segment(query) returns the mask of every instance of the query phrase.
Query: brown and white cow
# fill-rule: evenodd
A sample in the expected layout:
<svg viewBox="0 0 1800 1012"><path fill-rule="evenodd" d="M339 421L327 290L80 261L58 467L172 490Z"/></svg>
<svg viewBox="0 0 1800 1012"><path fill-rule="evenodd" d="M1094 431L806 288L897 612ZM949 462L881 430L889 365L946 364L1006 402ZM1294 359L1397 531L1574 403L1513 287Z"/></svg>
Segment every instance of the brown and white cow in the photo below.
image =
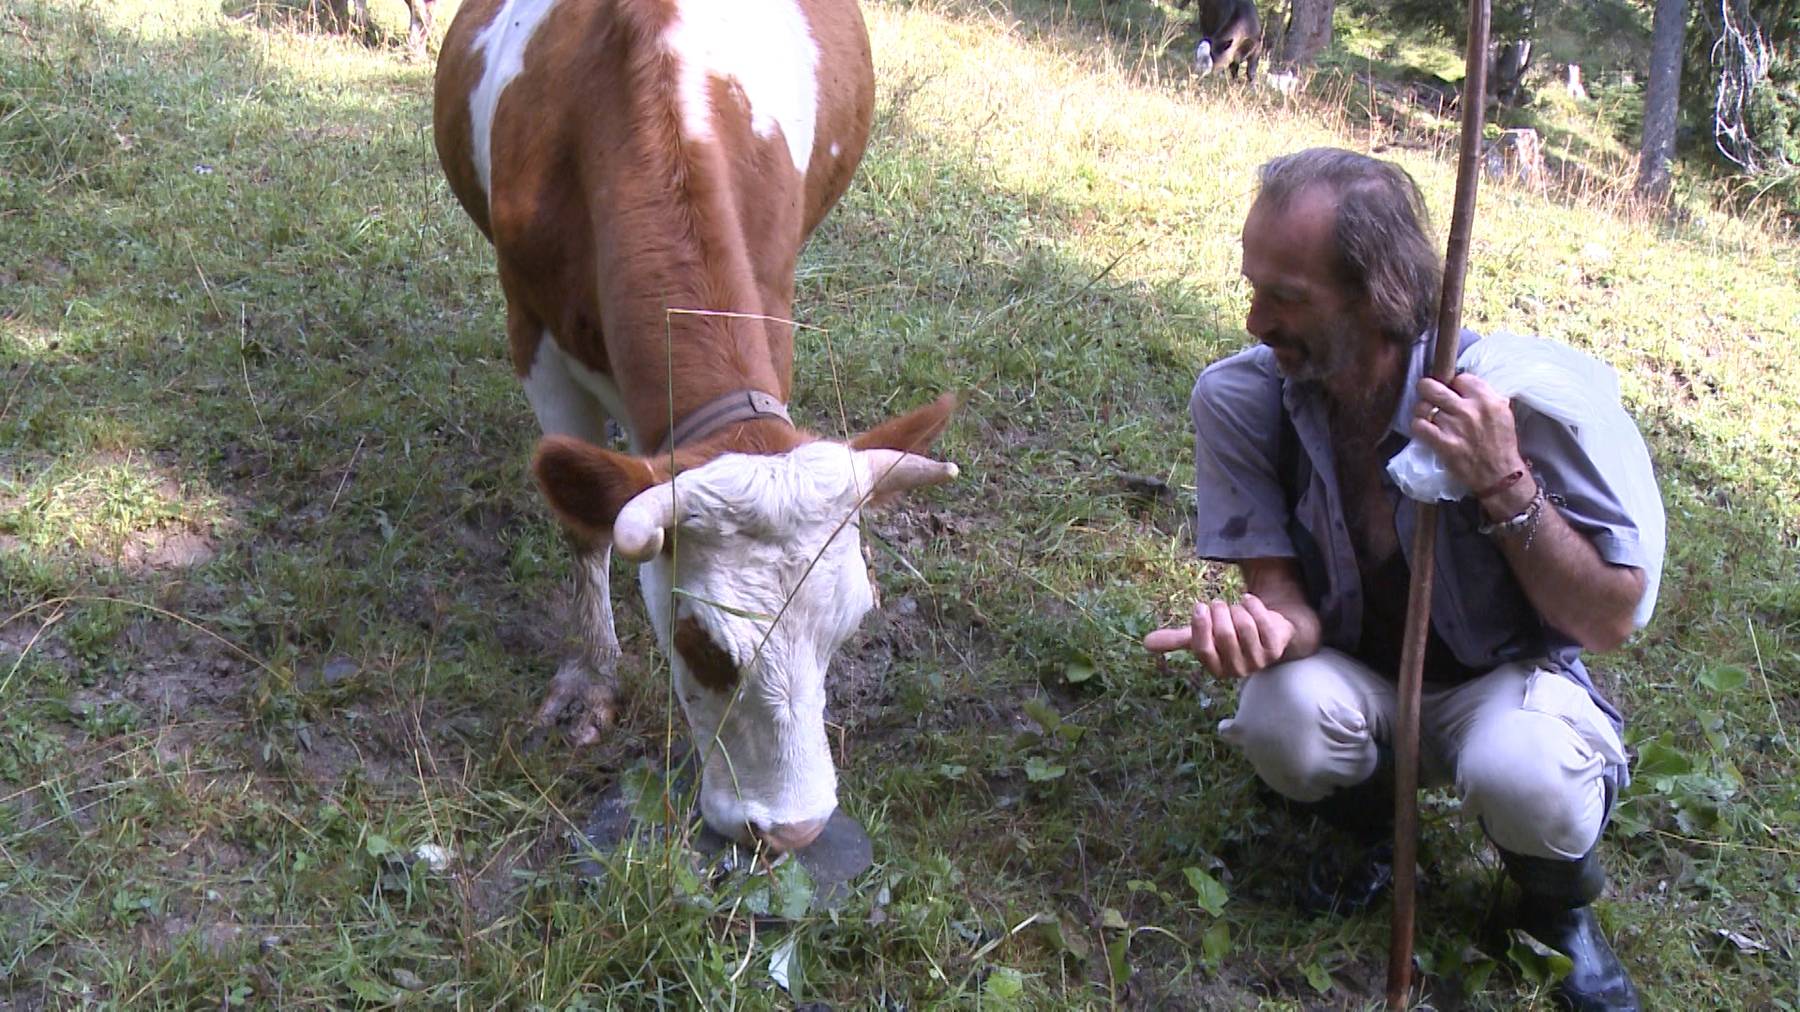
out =
<svg viewBox="0 0 1800 1012"><path fill-rule="evenodd" d="M702 759L701 812L725 835L787 851L810 843L836 807L836 781L823 722L826 665L874 602L857 519L867 501L954 478L956 467L921 455L943 430L955 402L948 396L842 443L820 439L790 423L794 270L801 245L844 191L862 155L873 111L873 74L866 31L854 0L467 0L446 33L436 78L435 141L453 192L496 249L512 360L543 433L532 471L575 546L579 653L563 663L537 716L544 723L575 706L578 744L594 740L615 712L619 652L610 603L608 561L612 551L639 566L641 591ZM632 453L601 448L607 418L623 425Z"/></svg>

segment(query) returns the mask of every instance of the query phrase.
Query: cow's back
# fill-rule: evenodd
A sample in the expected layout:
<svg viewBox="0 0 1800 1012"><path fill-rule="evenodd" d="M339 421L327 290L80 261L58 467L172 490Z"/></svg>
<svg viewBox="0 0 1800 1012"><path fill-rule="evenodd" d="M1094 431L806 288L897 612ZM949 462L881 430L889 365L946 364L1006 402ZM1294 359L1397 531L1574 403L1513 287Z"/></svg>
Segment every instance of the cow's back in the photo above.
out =
<svg viewBox="0 0 1800 1012"><path fill-rule="evenodd" d="M589 368L613 375L630 400L632 387L665 386L666 360L634 366L637 348L672 331L691 332L691 340L766 344L786 393L792 353L788 327L765 335L749 325L668 317L667 306L790 317L795 262L800 245L846 188L864 149L872 111L873 79L866 33L854 0L468 0L445 36L437 73L435 129L439 154L455 196L497 248L515 367L525 373L540 333L550 331L568 354Z"/></svg>
<svg viewBox="0 0 1800 1012"><path fill-rule="evenodd" d="M1245 41L1260 41L1261 33L1260 19L1253 0L1212 0L1205 31L1211 37Z"/></svg>

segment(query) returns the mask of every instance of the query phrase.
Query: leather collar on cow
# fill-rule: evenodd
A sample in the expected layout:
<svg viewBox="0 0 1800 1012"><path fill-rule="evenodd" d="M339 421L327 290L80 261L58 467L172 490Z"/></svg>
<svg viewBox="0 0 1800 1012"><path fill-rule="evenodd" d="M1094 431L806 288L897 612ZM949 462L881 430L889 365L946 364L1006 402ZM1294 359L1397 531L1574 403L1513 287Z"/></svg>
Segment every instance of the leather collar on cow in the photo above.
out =
<svg viewBox="0 0 1800 1012"><path fill-rule="evenodd" d="M707 403L682 419L663 440L658 450L658 455L667 454L677 447L703 438L732 423L762 418L776 418L793 425L785 404L777 398L759 390L737 390L726 394Z"/></svg>

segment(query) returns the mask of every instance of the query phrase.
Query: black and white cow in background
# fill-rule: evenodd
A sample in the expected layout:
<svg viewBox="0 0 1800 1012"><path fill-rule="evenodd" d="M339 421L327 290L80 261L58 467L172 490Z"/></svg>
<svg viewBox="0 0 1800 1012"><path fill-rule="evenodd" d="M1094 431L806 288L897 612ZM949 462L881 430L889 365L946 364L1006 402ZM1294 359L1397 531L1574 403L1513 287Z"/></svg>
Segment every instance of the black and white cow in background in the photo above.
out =
<svg viewBox="0 0 1800 1012"><path fill-rule="evenodd" d="M1201 38L1194 55L1193 67L1196 74L1203 77L1216 70L1228 71L1235 80L1240 67L1246 68L1249 81L1254 82L1262 44L1262 28L1256 6L1252 0L1178 0L1177 6L1183 10L1197 4L1199 12L1194 24Z"/></svg>

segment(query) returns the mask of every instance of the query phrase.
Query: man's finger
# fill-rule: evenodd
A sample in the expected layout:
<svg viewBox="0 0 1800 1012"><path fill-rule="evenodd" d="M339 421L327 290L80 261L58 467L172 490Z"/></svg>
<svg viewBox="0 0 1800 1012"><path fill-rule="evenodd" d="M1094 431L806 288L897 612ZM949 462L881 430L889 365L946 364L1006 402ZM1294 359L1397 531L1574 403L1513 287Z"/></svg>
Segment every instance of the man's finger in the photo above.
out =
<svg viewBox="0 0 1800 1012"><path fill-rule="evenodd" d="M1451 379L1449 388L1461 396L1471 398L1497 397L1497 392L1479 376L1472 372L1460 372Z"/></svg>
<svg viewBox="0 0 1800 1012"><path fill-rule="evenodd" d="M1144 639L1143 644L1147 650L1156 653L1166 653L1189 648L1192 641L1192 631L1190 627L1169 627L1156 630L1148 634Z"/></svg>
<svg viewBox="0 0 1800 1012"><path fill-rule="evenodd" d="M1241 677L1246 671L1230 605L1222 601L1213 601L1210 606L1208 618L1210 622L1210 641L1216 653L1217 663L1216 673L1232 678Z"/></svg>
<svg viewBox="0 0 1800 1012"><path fill-rule="evenodd" d="M1428 376L1420 379L1417 388L1417 392L1420 403L1419 407L1428 412L1432 406L1449 407L1460 397L1452 388Z"/></svg>
<svg viewBox="0 0 1800 1012"><path fill-rule="evenodd" d="M1191 619L1190 634L1190 650L1200 661L1207 670L1215 675L1223 675L1220 659L1213 640L1213 624L1211 618L1211 604L1202 600L1196 603Z"/></svg>
<svg viewBox="0 0 1800 1012"><path fill-rule="evenodd" d="M1254 594L1245 594L1243 602L1245 608L1257 625L1262 643L1270 654L1264 659L1265 666L1275 663L1286 650L1292 636L1293 624L1284 616L1268 607Z"/></svg>
<svg viewBox="0 0 1800 1012"><path fill-rule="evenodd" d="M1233 631L1238 643L1243 668L1241 673L1246 675L1266 667L1268 662L1267 650L1259 626L1246 605L1239 604L1232 607Z"/></svg>

